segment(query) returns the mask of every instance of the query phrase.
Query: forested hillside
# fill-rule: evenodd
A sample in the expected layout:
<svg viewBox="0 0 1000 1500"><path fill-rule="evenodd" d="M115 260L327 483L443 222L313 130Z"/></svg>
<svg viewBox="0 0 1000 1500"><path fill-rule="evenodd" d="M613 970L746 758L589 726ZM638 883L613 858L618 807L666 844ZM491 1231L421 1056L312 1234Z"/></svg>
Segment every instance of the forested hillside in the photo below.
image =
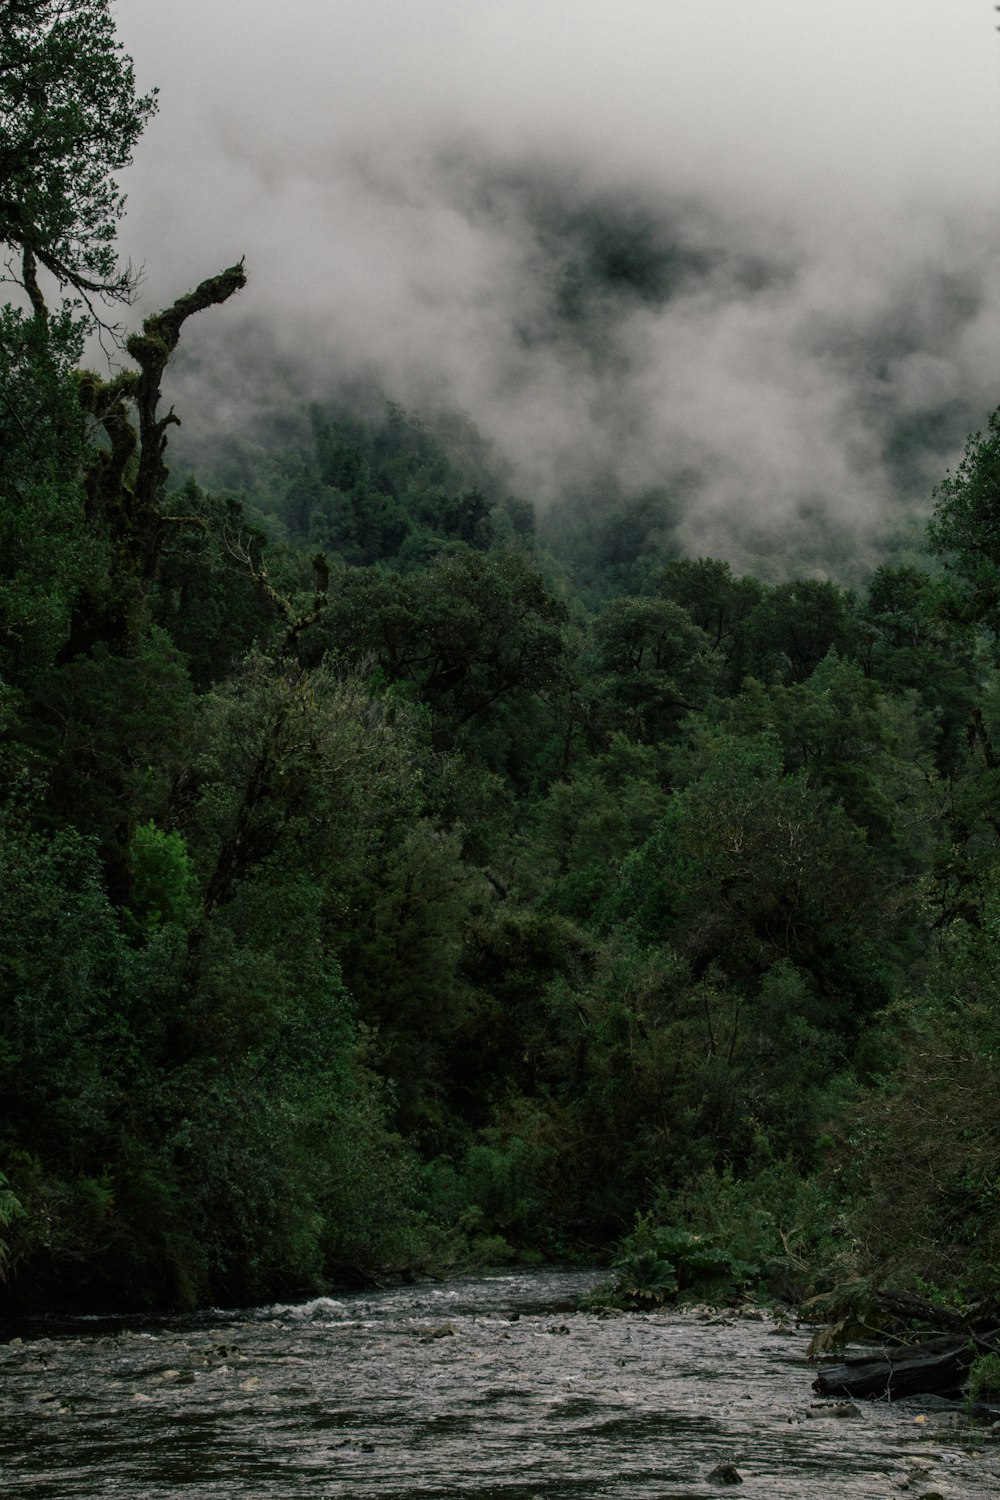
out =
<svg viewBox="0 0 1000 1500"><path fill-rule="evenodd" d="M517 1258L605 1257L636 1220L694 1231L778 1292L885 1274L969 1295L992 1287L1000 1254L1000 1039L997 847L1000 830L1000 415L938 488L923 566L885 562L858 591L818 575L771 583L736 574L723 559L681 557L670 539L670 495L648 492L570 530L537 513L463 418L405 411L380 394L309 405L247 439L226 439L194 477L172 474L161 380L189 317L225 320L231 296L252 296L252 254L121 336L117 374L80 369L85 340L135 289L115 256L115 181L155 104L138 96L103 0L0 0L0 113L4 126L0 235L19 289L0 317L0 1306L19 1308L172 1307L249 1301L336 1283Z"/></svg>

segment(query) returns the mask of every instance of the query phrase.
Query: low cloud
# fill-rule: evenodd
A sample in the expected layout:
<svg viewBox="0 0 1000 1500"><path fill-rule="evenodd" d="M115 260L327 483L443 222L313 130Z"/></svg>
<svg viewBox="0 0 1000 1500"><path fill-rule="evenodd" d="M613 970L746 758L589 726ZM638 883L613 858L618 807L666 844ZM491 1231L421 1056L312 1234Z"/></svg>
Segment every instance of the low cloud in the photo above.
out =
<svg viewBox="0 0 1000 1500"><path fill-rule="evenodd" d="M992 158L981 48L993 35L973 2L850 5L803 28L801 6L775 0L754 8L708 0L698 4L459 4L454 0L321 7L298 3L283 18L236 23L223 3L180 3L157 22L134 0L120 6L124 41L165 97L131 179L126 245L147 264L146 308L246 253L251 285L238 301L191 324L173 387L190 451L286 399L320 398L354 380L375 381L406 406L465 410L509 462L515 487L544 507L584 492L677 488L684 546L749 565L784 548L819 569L830 535L872 560L897 517L927 510L930 491L1000 395L1000 239L995 208L980 201Z"/></svg>

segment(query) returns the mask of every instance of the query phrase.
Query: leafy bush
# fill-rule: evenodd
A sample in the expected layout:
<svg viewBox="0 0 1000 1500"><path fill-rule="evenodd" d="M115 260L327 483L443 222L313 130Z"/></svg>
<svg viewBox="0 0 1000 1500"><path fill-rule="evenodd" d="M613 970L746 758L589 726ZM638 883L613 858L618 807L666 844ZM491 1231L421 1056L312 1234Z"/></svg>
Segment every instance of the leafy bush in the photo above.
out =
<svg viewBox="0 0 1000 1500"><path fill-rule="evenodd" d="M442 1156L425 1165L422 1172L422 1204L429 1218L451 1241L450 1259L471 1260L478 1264L501 1264L527 1255L545 1241L544 1207L539 1186L545 1163L545 1150L515 1135L504 1143L491 1131L485 1131L480 1139L473 1141L457 1161Z"/></svg>
<svg viewBox="0 0 1000 1500"><path fill-rule="evenodd" d="M974 1361L969 1372L968 1389L970 1398L974 1401L996 1399L1000 1394L1000 1354L991 1353L982 1356Z"/></svg>
<svg viewBox="0 0 1000 1500"><path fill-rule="evenodd" d="M187 852L183 837L179 833L162 831L151 820L134 829L129 854L129 865L132 878L131 911L135 927L141 932L153 930L165 922L183 922L193 914L197 892L197 887L193 864Z"/></svg>
<svg viewBox="0 0 1000 1500"><path fill-rule="evenodd" d="M756 1155L745 1175L737 1176L730 1167L707 1169L675 1193L662 1193L654 1202L654 1215L689 1226L737 1261L757 1265L762 1288L782 1300L797 1302L821 1283L844 1280L853 1270L854 1252L846 1206L834 1185L820 1176L803 1177L791 1159L768 1160L766 1142L759 1141Z"/></svg>
<svg viewBox="0 0 1000 1500"><path fill-rule="evenodd" d="M637 1214L634 1230L621 1242L613 1267L617 1274L616 1294L631 1303L656 1304L685 1293L717 1301L728 1301L759 1275L760 1266L735 1257L722 1247L699 1235L673 1225L655 1225L648 1215Z"/></svg>

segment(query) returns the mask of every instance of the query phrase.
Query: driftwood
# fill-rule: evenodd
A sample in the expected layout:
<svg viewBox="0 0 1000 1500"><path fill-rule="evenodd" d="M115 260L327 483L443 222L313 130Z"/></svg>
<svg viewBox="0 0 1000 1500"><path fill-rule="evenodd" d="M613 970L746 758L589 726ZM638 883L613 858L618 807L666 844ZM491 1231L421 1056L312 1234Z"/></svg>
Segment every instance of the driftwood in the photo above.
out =
<svg viewBox="0 0 1000 1500"><path fill-rule="evenodd" d="M812 1385L820 1394L891 1400L909 1395L928 1394L951 1397L962 1393L971 1365L982 1353L1000 1353L1000 1330L997 1326L997 1305L995 1299L973 1304L960 1311L931 1302L907 1292L882 1289L874 1294L863 1316L853 1320L848 1312L833 1329L834 1334L847 1328L871 1333L892 1323L907 1337L915 1323L923 1323L938 1334L917 1343L897 1342L894 1346L843 1358L842 1363L825 1366Z"/></svg>
<svg viewBox="0 0 1000 1500"><path fill-rule="evenodd" d="M931 1393L942 1395L960 1393L969 1369L979 1351L967 1335L937 1338L920 1344L885 1350L876 1355L869 1354L848 1358L843 1363L824 1369L813 1383L813 1389L821 1394L892 1400L908 1395Z"/></svg>
<svg viewBox="0 0 1000 1500"><path fill-rule="evenodd" d="M903 1321L912 1320L919 1321L942 1331L967 1332L969 1325L969 1314L924 1299L907 1292L882 1289L875 1294L874 1301L876 1307L881 1314Z"/></svg>

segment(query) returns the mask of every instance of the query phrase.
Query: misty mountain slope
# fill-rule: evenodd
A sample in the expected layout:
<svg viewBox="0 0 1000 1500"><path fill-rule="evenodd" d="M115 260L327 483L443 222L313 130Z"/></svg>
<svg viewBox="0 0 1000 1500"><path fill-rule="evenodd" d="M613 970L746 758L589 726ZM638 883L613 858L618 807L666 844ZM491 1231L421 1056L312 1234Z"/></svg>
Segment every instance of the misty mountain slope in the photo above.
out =
<svg viewBox="0 0 1000 1500"><path fill-rule="evenodd" d="M188 413L173 460L215 483L220 443L234 433L278 452L309 402L329 402L368 417L384 397L431 419L450 411L490 446L507 475L506 488L533 501L553 547L564 536L571 552L653 492L669 495L639 549L721 557L772 579L806 571L861 581L885 556L909 556L938 482L993 403L991 335L1000 283L994 250L972 231L916 222L908 244L857 243L846 224L822 236L802 234L772 217L725 212L712 199L617 182L558 160L501 160L467 146L375 168L355 163L342 231L351 243L359 207L386 233L368 281L336 280L345 249L332 237L317 239L314 263L330 253L332 273L310 286L304 301L274 301L264 246L262 279L224 328L199 329L173 375L177 406ZM329 219L349 187L339 177L308 184Z"/></svg>
<svg viewBox="0 0 1000 1500"><path fill-rule="evenodd" d="M693 6L583 0L573 8L511 0L488 6L348 0L324 13L296 3L234 31L225 7L177 0L169 19L135 0L118 0L123 39L162 90L161 110L129 186L128 242L154 307L174 297L193 255L223 265L245 250L251 285L226 327L197 329L176 398L188 444L257 423L281 387L298 403L325 402L346 383L371 385L411 413L463 412L511 466L510 490L534 501L554 535L604 527L622 498L669 492L671 521L658 516L648 546L667 528L677 548L778 577L804 570L863 578L884 554L905 552L931 506L931 492L1000 393L1000 262L996 207L996 35L984 0L884 0L878 7L824 7L808 15L784 0L742 7L716 0Z"/></svg>

